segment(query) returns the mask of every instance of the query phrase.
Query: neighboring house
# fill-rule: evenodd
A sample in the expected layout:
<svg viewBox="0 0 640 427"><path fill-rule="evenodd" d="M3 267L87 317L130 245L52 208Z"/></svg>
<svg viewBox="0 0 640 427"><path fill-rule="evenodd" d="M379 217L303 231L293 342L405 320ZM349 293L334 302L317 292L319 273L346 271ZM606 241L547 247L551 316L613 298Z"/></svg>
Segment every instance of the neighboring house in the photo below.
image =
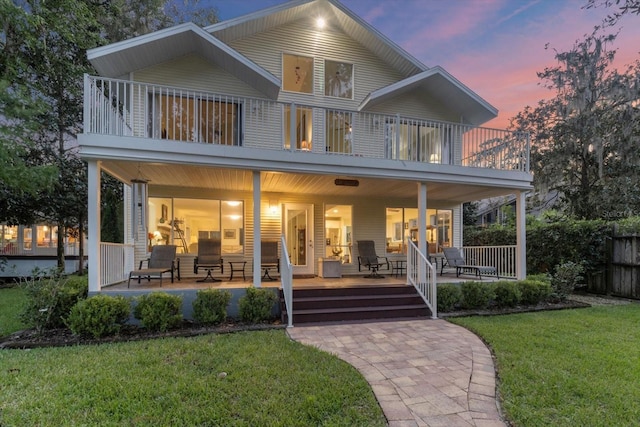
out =
<svg viewBox="0 0 640 427"><path fill-rule="evenodd" d="M92 292L124 278L155 244L177 244L183 277L191 276L199 237L221 238L224 261L246 260L251 283L260 286L260 241L283 239L295 275L318 275L319 258L338 256L343 275L358 274L357 240L374 240L379 255L406 257L408 236L415 240L423 252L462 244L462 203L497 196L515 196L519 231L517 276L524 277L524 194L531 189L528 135L478 127L498 114L496 109L441 67L427 67L335 0L297 0L204 28L188 23L88 51L88 58L100 75L85 77L84 133L79 136L80 155L89 164L89 285ZM126 245L100 244L100 175L101 170L124 182L128 199Z"/></svg>
<svg viewBox="0 0 640 427"><path fill-rule="evenodd" d="M476 225L485 226L493 224L505 224L508 220L509 216L512 215L515 210L516 204L516 198L513 194L508 196L486 199L477 202L477 211L475 219Z"/></svg>
<svg viewBox="0 0 640 427"><path fill-rule="evenodd" d="M8 278L29 277L37 269L44 271L57 267L57 249L58 227L47 224L11 226L4 224L0 224L0 259L6 259L6 265L0 269L0 277ZM72 273L79 270L79 244L78 239L72 236L66 236L64 240L65 272Z"/></svg>

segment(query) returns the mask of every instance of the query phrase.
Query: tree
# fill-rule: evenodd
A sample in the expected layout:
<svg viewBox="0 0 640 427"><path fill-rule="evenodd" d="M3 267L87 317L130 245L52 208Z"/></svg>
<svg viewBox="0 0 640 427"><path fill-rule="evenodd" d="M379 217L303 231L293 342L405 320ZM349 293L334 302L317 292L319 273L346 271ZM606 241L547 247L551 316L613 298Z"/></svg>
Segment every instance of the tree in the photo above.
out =
<svg viewBox="0 0 640 427"><path fill-rule="evenodd" d="M588 9L600 7L613 8L618 9L607 16L604 21L604 25L615 26L622 16L629 14L633 14L640 15L640 0L588 0L585 6Z"/></svg>
<svg viewBox="0 0 640 427"><path fill-rule="evenodd" d="M182 8L166 0L119 0L104 2L85 0L15 0L0 3L0 88L3 92L0 96L0 149L0 166L4 166L0 172L0 221L25 224L43 221L58 225L58 268L64 267L64 240L68 230L81 236L87 216L86 169L76 152L76 137L82 128L83 75L93 70L87 59L86 50L107 43L139 35L173 25L176 19L194 18L203 24L213 23L217 18L215 11L193 7L197 3L185 1ZM83 255L80 245L80 260Z"/></svg>
<svg viewBox="0 0 640 427"><path fill-rule="evenodd" d="M541 194L557 191L566 213L578 218L589 219L608 217L613 212L637 211L640 206L640 189L637 183L640 176L640 163L637 152L640 114L640 62L630 66L623 75L611 67L616 52L607 48L615 41L616 35L600 35L597 27L594 32L575 44L569 52L556 52L557 66L547 68L538 74L548 88L555 91L555 98L540 102L536 108L528 107L511 122L517 129L529 131L532 137L532 167L536 189Z"/></svg>

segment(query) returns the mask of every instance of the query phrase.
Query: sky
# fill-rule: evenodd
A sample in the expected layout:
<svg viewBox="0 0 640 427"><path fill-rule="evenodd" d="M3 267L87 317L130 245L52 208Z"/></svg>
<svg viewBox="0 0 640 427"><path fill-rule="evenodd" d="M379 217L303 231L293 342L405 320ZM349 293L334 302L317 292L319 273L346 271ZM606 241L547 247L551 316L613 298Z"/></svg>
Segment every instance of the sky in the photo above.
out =
<svg viewBox="0 0 640 427"><path fill-rule="evenodd" d="M593 30L611 10L606 8L584 9L587 0L341 0L341 3L428 67L441 66L484 99L499 110L498 117L483 126L506 129L510 119L527 106L535 106L539 100L550 98L555 94L543 87L536 73L556 64L554 51L565 52ZM618 49L615 65L620 69L640 58L640 15L624 16L616 28L620 32L612 48ZM218 10L220 20L226 20L283 3L283 0L200 0L199 6L212 6Z"/></svg>

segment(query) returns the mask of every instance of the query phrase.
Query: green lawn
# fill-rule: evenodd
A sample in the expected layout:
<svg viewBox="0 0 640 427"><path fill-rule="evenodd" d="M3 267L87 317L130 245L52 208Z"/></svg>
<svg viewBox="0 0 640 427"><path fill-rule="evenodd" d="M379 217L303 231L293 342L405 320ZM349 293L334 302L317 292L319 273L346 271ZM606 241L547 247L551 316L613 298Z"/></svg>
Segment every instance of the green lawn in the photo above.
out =
<svg viewBox="0 0 640 427"><path fill-rule="evenodd" d="M8 335L19 330L25 329L26 327L19 319L18 315L23 305L26 301L26 298L24 290L16 286L17 287L5 288L0 288L0 337Z"/></svg>
<svg viewBox="0 0 640 427"><path fill-rule="evenodd" d="M474 317L450 319L455 323L465 326L478 334L492 347L497 359L499 390L507 417L517 426L637 426L640 420L640 304L629 305L487 317Z"/></svg>
<svg viewBox="0 0 640 427"><path fill-rule="evenodd" d="M290 340L282 329L266 331L204 336L193 338L174 338L140 342L29 350L0 350L0 425L14 426L23 425L61 426L65 425L210 426L384 426L386 421L369 385L353 367L333 356Z"/></svg>

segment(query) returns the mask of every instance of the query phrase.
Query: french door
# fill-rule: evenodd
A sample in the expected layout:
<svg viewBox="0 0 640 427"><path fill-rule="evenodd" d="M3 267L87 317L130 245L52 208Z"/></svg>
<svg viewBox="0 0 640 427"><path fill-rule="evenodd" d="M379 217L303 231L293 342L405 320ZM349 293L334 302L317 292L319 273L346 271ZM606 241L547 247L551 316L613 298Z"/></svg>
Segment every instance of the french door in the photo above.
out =
<svg viewBox="0 0 640 427"><path fill-rule="evenodd" d="M284 225L286 244L294 274L314 274L314 267L313 263L314 257L313 204L285 204L284 209Z"/></svg>

